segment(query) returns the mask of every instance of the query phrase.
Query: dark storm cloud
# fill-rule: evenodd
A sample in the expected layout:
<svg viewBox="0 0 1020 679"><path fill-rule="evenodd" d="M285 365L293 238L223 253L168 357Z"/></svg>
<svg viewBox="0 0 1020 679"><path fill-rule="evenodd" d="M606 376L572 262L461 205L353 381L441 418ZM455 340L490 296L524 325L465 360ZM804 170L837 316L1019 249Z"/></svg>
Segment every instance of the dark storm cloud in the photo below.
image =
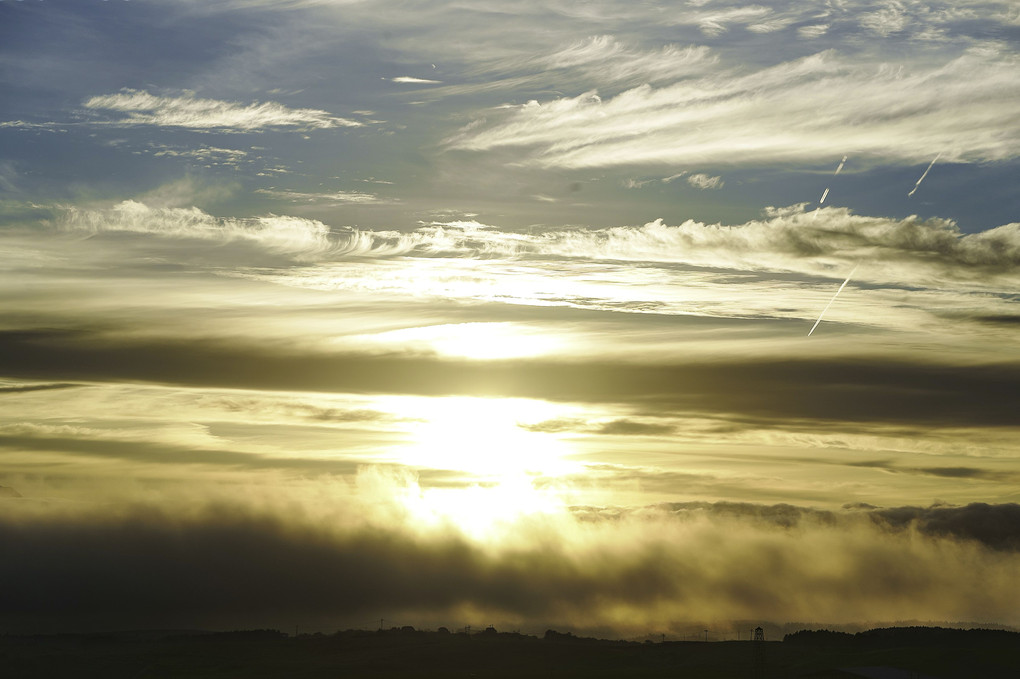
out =
<svg viewBox="0 0 1020 679"><path fill-rule="evenodd" d="M742 502L686 502L659 505L678 518L688 520L702 515L711 517L732 518L765 526L787 529L811 522L834 526L847 525L857 516L866 515L877 524L888 529L901 531L912 528L929 537L972 541L996 550L1020 552L1020 505L1014 503L998 504L974 503L963 506L933 505L929 507L906 506L882 509L862 502L845 506L843 513L782 503L771 505Z"/></svg>
<svg viewBox="0 0 1020 679"><path fill-rule="evenodd" d="M0 518L0 542L9 554L0 565L0 578L23 585L0 592L0 609L7 625L24 615L30 619L57 619L73 624L127 620L143 622L235 620L270 614L348 614L385 609L446 608L470 602L529 614L549 612L564 602L584 607L603 597L650 600L671 589L665 568L646 558L627 559L604 571L573 564L561 553L550 559L539 550L529 550L509 560L494 559L455 535L425 541L393 530L366 529L337 532L306 526L291 526L273 518L243 514L235 507L215 507L198 519L184 519L141 507L129 519L58 519L23 523Z"/></svg>
<svg viewBox="0 0 1020 679"><path fill-rule="evenodd" d="M973 503L962 507L947 506L915 507L904 507L874 510L871 515L876 522L897 529L913 526L923 534L935 537L945 537L974 540L998 550L1020 551L1020 505L1014 503L994 505L983 503Z"/></svg>
<svg viewBox="0 0 1020 679"><path fill-rule="evenodd" d="M803 619L802 615L888 615L892 609L922 616L1004 614L1016 599L1001 586L1015 573L1017 505L880 510L882 524L856 513L840 514L784 505L760 506L744 503L694 503L590 517L584 524L584 546L571 543L576 524L534 524L523 529L524 541L493 550L450 532L415 533L406 529L283 518L239 504L224 503L169 511L150 505L126 506L108 515L91 512L37 514L0 512L0 541L5 547L0 579L19 586L0 588L0 624L12 629L189 625L243 625L247 621L311 616L349 620L395 611L449 615L464 607L488 615L525 616L534 623L588 615L589 624L621 624L606 610L629 611L634 625L643 625L651 611L667 607L670 620L693 616L743 617L748 615ZM748 563L769 573L765 579L748 578ZM1005 548L986 551L979 543ZM930 539L916 541L914 530Z"/></svg>
<svg viewBox="0 0 1020 679"><path fill-rule="evenodd" d="M989 426L1014 426L1020 406L1020 364L948 365L879 358L757 358L658 364L602 360L580 363L567 360L461 361L414 355L333 353L282 347L259 347L246 341L146 339L126 339L107 333L61 329L0 332L0 372L20 378L48 380L139 381L179 385L351 393L431 395L498 395L565 401L638 405L649 413L689 412L818 421Z"/></svg>

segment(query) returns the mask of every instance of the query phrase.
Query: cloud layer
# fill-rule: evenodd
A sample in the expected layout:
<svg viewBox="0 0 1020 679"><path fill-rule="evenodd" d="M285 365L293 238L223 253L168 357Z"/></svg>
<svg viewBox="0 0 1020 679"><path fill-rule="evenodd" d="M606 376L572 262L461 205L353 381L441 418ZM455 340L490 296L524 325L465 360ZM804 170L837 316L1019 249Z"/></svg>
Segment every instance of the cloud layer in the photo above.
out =
<svg viewBox="0 0 1020 679"><path fill-rule="evenodd" d="M683 626L697 620L776 619L835 622L913 618L923 620L1015 620L1017 600L1010 584L1017 565L1016 544L993 540L990 548L981 543L989 531L979 525L992 515L1001 519L999 531L1016 536L1016 505L823 513L795 507L742 504L698 504L603 516L582 511L576 516L539 515L505 527L500 546L480 544L446 529L416 529L413 516L399 529L390 516L385 525L376 524L378 508L356 520L358 503L291 518L236 502L202 504L186 509L133 504L115 512L40 510L30 498L0 498L8 509L0 520L0 540L11 548L0 566L4 581L21 583L0 593L4 622L61 629L102 628L111 624L212 626L267 625L298 618L344 624L373 616L456 625L484 619L509 623L525 620L537 631L545 625L631 634ZM932 518L941 514L956 522L952 531L933 527ZM890 525L887 518L901 514L928 517ZM747 579L751 564L760 577Z"/></svg>
<svg viewBox="0 0 1020 679"><path fill-rule="evenodd" d="M451 149L482 151L506 147L524 147L530 161L540 165L570 168L603 167L636 164L684 165L745 163L822 162L845 154L902 163L918 163L940 151L947 162L977 162L1017 158L1020 146L1007 140L1020 138L1020 129L1013 114L1019 100L1003 94L1013 82L1017 64L1014 57L983 53L967 54L940 65L918 64L908 69L857 61L830 51L750 72L734 71L657 88L645 84L604 101L594 90L580 95L512 107L504 116L468 130L448 141Z"/></svg>
<svg viewBox="0 0 1020 679"><path fill-rule="evenodd" d="M137 381L194 386L294 391L519 397L582 403L626 403L653 412L684 412L763 420L813 421L831 426L855 422L974 426L1014 426L1018 399L1013 386L1020 377L1020 365L1008 362L981 365L934 363L870 357L790 358L747 358L739 356L691 362L542 359L482 362L400 354L373 354L306 349L299 343L262 348L251 342L202 339L195 337L142 339L111 332L30 330L0 332L0 368L8 375L36 379Z"/></svg>

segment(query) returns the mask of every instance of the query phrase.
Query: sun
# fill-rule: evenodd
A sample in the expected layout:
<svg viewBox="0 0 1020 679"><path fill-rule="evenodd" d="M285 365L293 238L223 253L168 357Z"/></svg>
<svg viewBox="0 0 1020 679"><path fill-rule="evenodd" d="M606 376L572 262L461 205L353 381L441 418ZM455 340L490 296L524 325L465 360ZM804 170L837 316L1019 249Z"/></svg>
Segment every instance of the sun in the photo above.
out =
<svg viewBox="0 0 1020 679"><path fill-rule="evenodd" d="M571 459L572 447L561 436L537 430L529 425L563 416L568 407L529 399L450 397L446 398L412 399L402 409L402 413L418 419L408 426L409 442L395 451L396 461L428 477L428 472L449 472L443 475L453 480L444 484L420 487L405 497L404 502L413 515L425 522L447 522L476 537L489 534L498 526L508 524L526 515L560 512L566 507L563 486L557 480L580 471L583 465Z"/></svg>
<svg viewBox="0 0 1020 679"><path fill-rule="evenodd" d="M406 463L437 469L459 471L487 478L514 477L522 474L557 476L575 471L577 467L565 458L572 450L559 436L536 430L533 424L561 417L565 408L542 401L527 399L467 397L420 399L416 415L422 419L410 427L412 442L400 452Z"/></svg>

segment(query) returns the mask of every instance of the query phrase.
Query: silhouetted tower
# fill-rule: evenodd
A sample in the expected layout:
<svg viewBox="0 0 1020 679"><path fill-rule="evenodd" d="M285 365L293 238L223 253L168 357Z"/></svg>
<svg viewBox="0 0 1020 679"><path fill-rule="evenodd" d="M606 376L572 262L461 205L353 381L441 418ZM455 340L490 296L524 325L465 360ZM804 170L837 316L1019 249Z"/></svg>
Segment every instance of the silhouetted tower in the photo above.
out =
<svg viewBox="0 0 1020 679"><path fill-rule="evenodd" d="M761 626L755 627L753 641L754 671L753 675L755 679L764 679L765 675L765 637L764 630Z"/></svg>

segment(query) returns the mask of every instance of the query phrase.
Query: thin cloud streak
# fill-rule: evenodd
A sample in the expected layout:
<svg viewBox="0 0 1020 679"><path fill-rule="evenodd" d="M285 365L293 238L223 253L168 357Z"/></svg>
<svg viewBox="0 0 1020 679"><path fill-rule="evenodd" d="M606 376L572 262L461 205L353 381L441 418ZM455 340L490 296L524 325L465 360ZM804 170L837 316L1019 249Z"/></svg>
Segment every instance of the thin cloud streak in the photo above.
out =
<svg viewBox="0 0 1020 679"><path fill-rule="evenodd" d="M235 130L248 132L281 127L305 129L340 127L360 127L363 123L334 116L323 110L307 109L292 109L275 102L254 103L246 105L234 102L197 98L189 91L177 96L157 96L141 90L126 89L118 93L91 97L82 104L85 108L96 112L108 111L125 114L123 118L106 121L110 125L129 126L146 125L195 129Z"/></svg>

